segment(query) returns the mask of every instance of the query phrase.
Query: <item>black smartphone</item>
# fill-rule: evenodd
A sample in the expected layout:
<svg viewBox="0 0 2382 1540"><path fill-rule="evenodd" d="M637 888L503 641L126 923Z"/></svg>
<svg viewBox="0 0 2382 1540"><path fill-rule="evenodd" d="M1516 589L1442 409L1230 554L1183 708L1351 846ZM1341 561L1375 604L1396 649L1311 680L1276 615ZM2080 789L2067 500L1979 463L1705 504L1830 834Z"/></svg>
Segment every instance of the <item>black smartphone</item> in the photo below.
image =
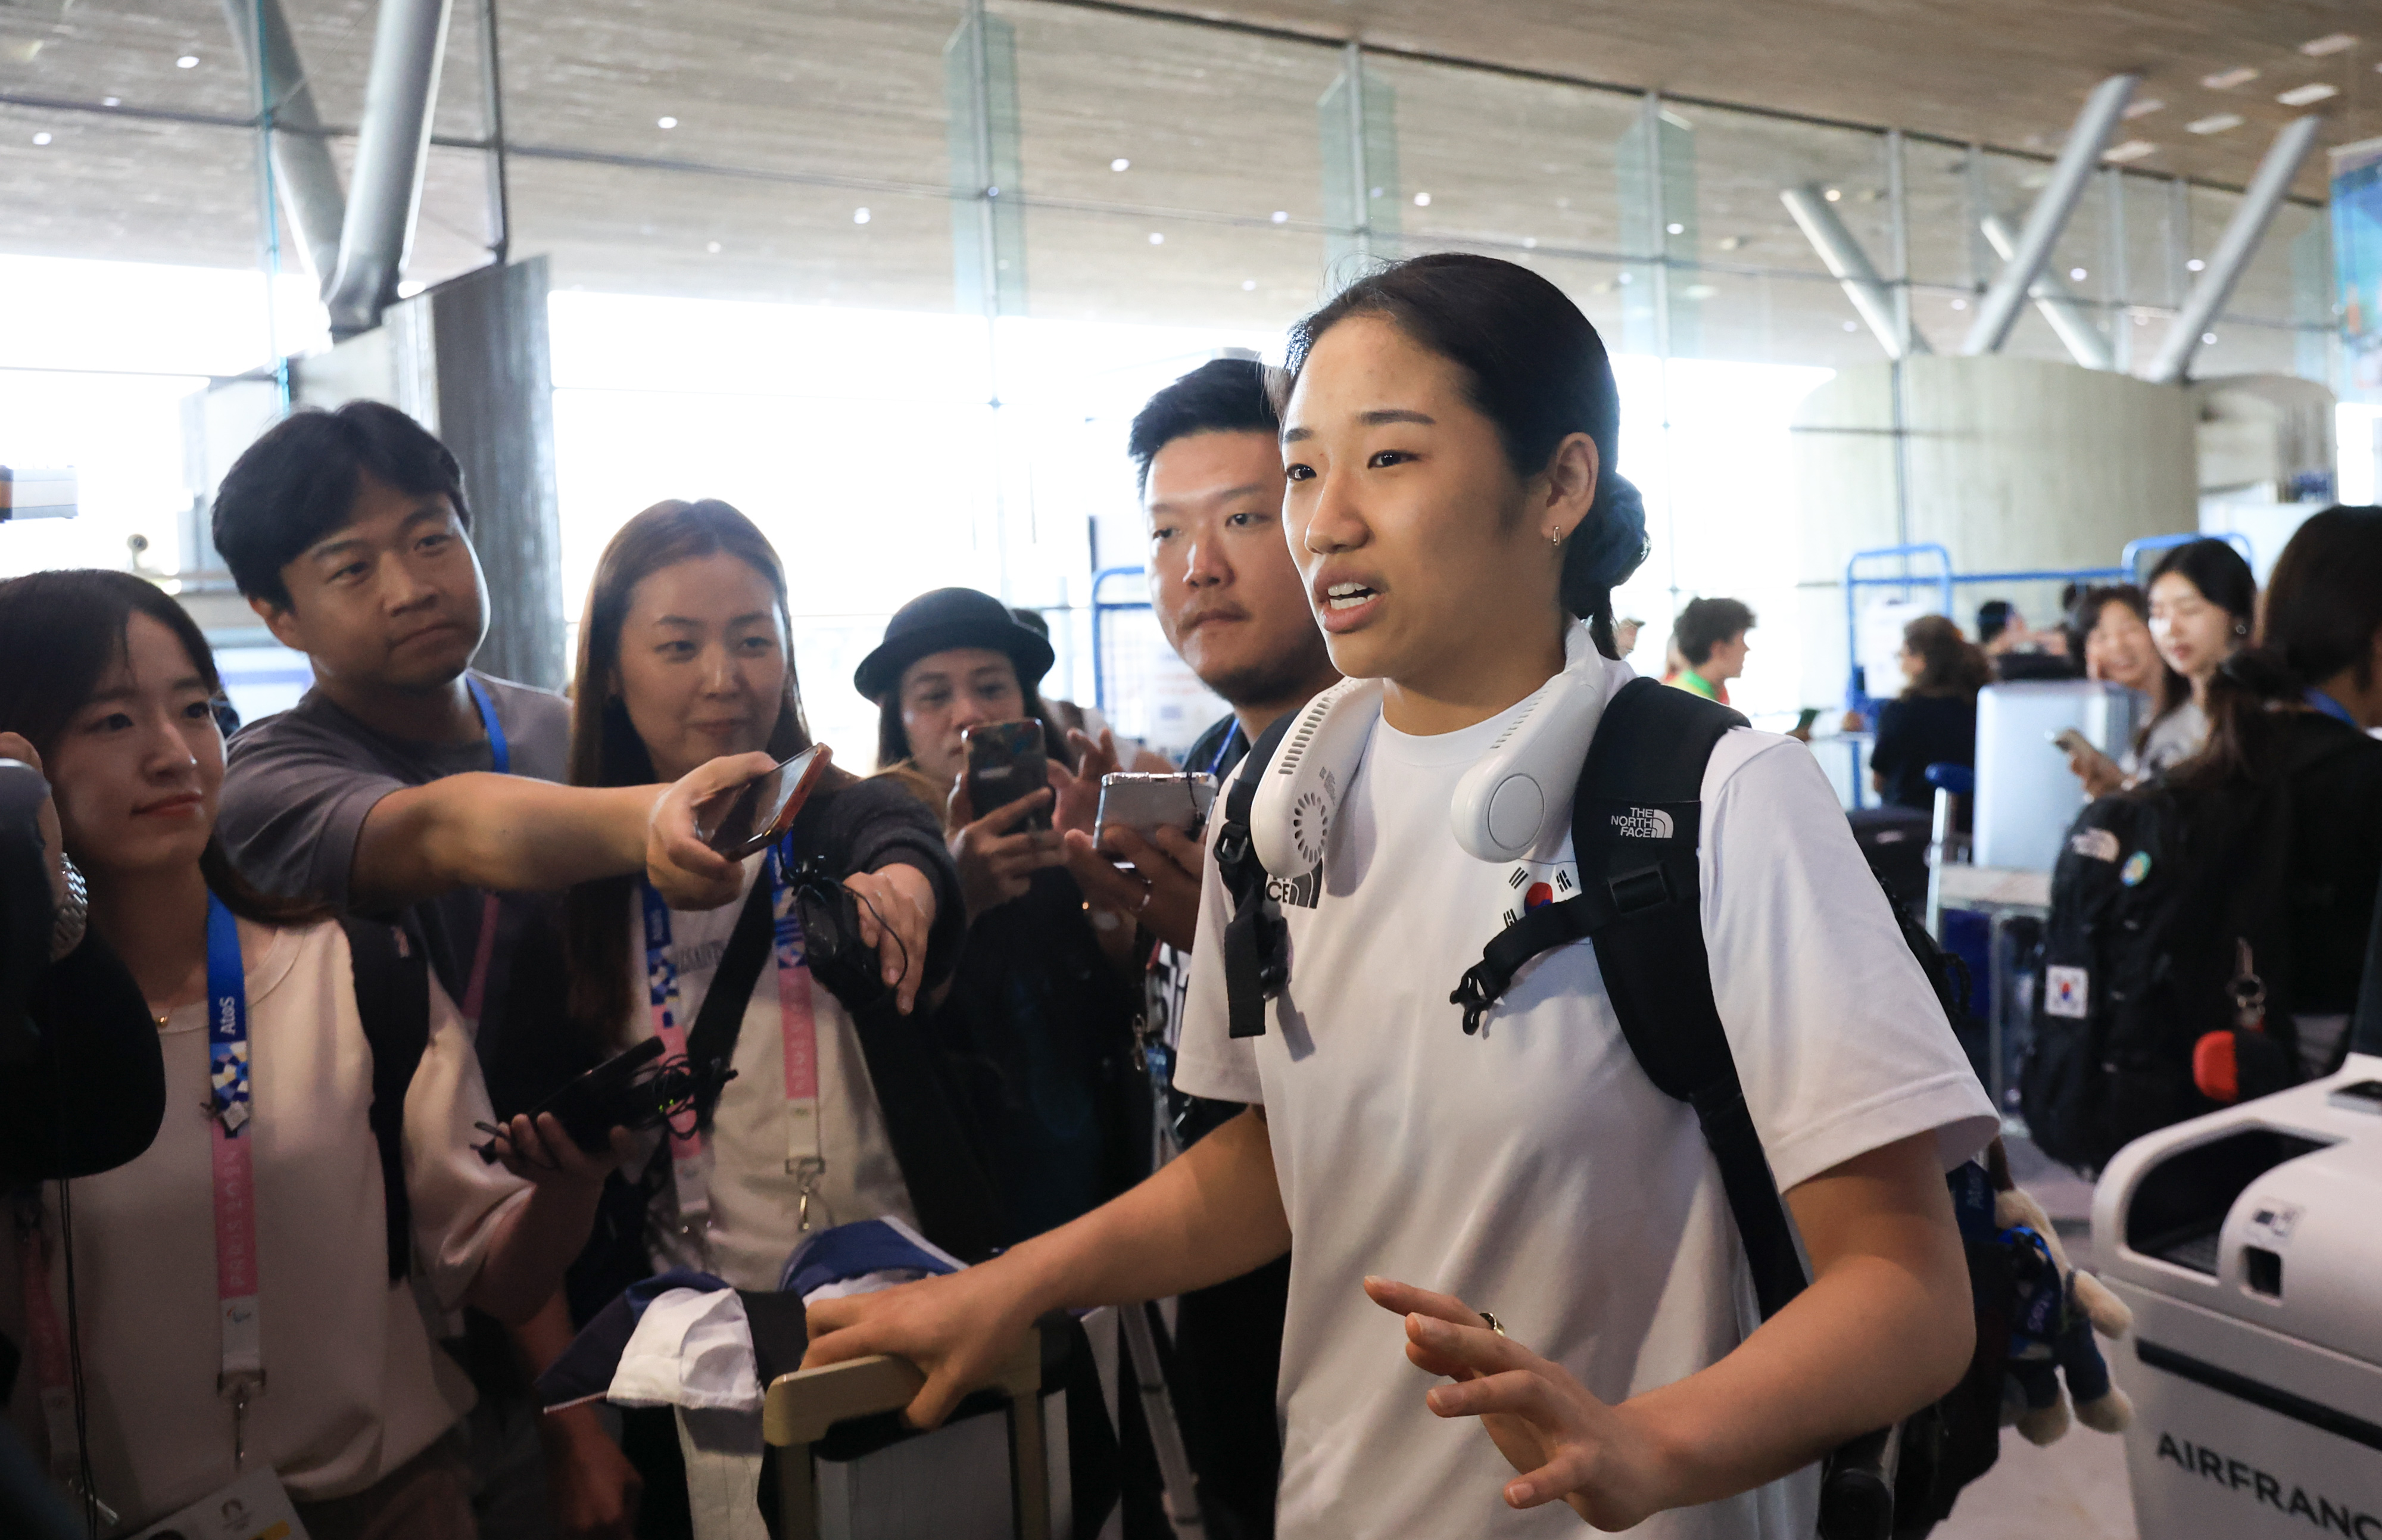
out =
<svg viewBox="0 0 2382 1540"><path fill-rule="evenodd" d="M1042 724L1030 718L965 728L963 733L969 801L975 816L979 818L1049 784L1046 750ZM1021 827L1048 830L1053 826L1050 807L1031 813Z"/></svg>
<svg viewBox="0 0 2382 1540"><path fill-rule="evenodd" d="M664 1122L681 1109L691 1107L700 1118L706 1118L723 1085L736 1074L723 1064L695 1066L664 1059L665 1046L659 1038L649 1038L566 1082L529 1112L532 1118L550 1112L580 1149L592 1154L608 1151L609 1130L616 1126L637 1131ZM494 1140L474 1148L485 1163L497 1158ZM481 1125L483 1132L502 1132L492 1125Z"/></svg>
<svg viewBox="0 0 2382 1540"><path fill-rule="evenodd" d="M1820 714L1820 708L1805 707L1799 710L1797 723L1794 732L1799 734L1809 733Z"/></svg>
<svg viewBox="0 0 2382 1540"><path fill-rule="evenodd" d="M715 795L697 807L697 836L712 850L731 860L741 860L767 846L786 832L831 761L831 752L826 745L818 745L782 762L755 780Z"/></svg>

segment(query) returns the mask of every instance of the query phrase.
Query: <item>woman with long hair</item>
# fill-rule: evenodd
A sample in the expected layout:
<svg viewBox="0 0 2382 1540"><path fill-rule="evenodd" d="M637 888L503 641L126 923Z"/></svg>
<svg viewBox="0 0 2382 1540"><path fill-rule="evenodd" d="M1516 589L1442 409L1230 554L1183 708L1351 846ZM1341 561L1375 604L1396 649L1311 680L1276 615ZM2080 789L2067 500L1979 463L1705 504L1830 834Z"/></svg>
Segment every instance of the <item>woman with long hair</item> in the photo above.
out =
<svg viewBox="0 0 2382 1540"><path fill-rule="evenodd" d="M1717 1171L1690 1109L1659 1091L1625 1042L1591 946L1547 951L1471 1024L1447 993L1541 886L1580 885L1567 816L1577 764L1542 764L1525 859L1483 859L1450 819L1459 791L1543 701L1589 736L1633 676L1613 658L1612 591L1645 556L1643 509L1615 471L1620 405L1602 340L1568 297L1528 268L1480 256L1418 256L1361 278L1293 332L1284 412L1285 536L1344 683L1310 704L1259 778L1250 825L1314 867L1264 882L1287 934L1288 975L1270 999L1227 987L1230 906L1221 871L1209 868L1176 1079L1190 1093L1256 1104L1123 1197L976 1269L812 1311L812 1362L890 1350L927 1371L910 1416L931 1424L1050 1307L1148 1300L1222 1280L1292 1250L1279 1397L1285 1430L1277 1533L1287 1538L1576 1533L1578 1521L1664 1537L1808 1534L1817 1497L1810 1463L1945 1393L1971 1361L1972 1303L1943 1172L1983 1146L1997 1122L1809 751L1743 727L1721 734L1702 776L1698 863L1710 977L1751 1118L1811 1259L1811 1285L1760 1326ZM1672 831L1671 816L1635 813L1630 829Z"/></svg>
<svg viewBox="0 0 2382 1540"><path fill-rule="evenodd" d="M2206 696L2209 684L2224 662L2249 641L2256 619L2257 586L2249 564L2229 543L2203 538L2170 549L2155 566L2147 592L2149 630L2161 662L2185 687L2169 691L2134 745L2141 775L2156 774L2199 752L2207 736Z"/></svg>
<svg viewBox="0 0 2382 1540"><path fill-rule="evenodd" d="M941 815L966 902L968 930L950 990L935 1015L936 1035L965 1084L965 1106L1000 1191L1012 1239L1031 1236L1074 1218L1128 1186L1148 1168L1147 1078L1135 1066L1136 927L1131 917L1090 903L1065 867L1064 830L1089 828L1102 771L1116 769L1114 744L1064 732L1038 689L1055 657L1049 642L988 594L946 587L914 598L892 616L882 641L855 671L854 688L879 706L878 767ZM968 793L966 734L995 722L1024 721L1040 725L1049 784L1026 788L998 807L974 807Z"/></svg>
<svg viewBox="0 0 2382 1540"><path fill-rule="evenodd" d="M2190 686L2159 655L2150 626L2150 601L2142 589L2131 584L2087 586L2071 604L2065 626L2071 654L2082 658L2086 679L2119 684L2143 698L2133 743L2116 760L2089 747L2070 755L2070 767L2092 796L2106 795L2151 772L2143 763L2142 748L2153 726L2172 704L2189 699Z"/></svg>
<svg viewBox="0 0 2382 1540"><path fill-rule="evenodd" d="M2294 1019L2304 1069L2322 1074L2336 1062L2347 1016L2354 1009L2382 869L2382 746L2370 734L2382 725L2382 508L2336 506L2311 516L2294 534L2272 568L2254 646L2236 651L2213 671L2201 691L2209 728L2202 753L2167 772L2168 782L2185 795L2283 795L2291 815L2285 892L2290 916L2276 932L2289 943L2289 956L2262 959L2257 969L2267 983L2270 1011L2288 1010Z"/></svg>
<svg viewBox="0 0 2382 1540"><path fill-rule="evenodd" d="M1907 685L1898 697L1879 703L1875 741L1871 757L1872 785L1892 805L1923 810L1933 807L1934 789L1925 779L1926 767L1938 762L1974 766L1977 692L1992 682L1992 665L1983 650L1964 637L1956 623L1943 615L1921 615L1907 624L1897 659Z"/></svg>
<svg viewBox="0 0 2382 1540"><path fill-rule="evenodd" d="M448 1435L472 1404L469 1386L425 1332L424 1309L473 1304L507 1321L525 1320L550 1295L588 1228L609 1156L586 1155L550 1119L515 1118L484 1160L473 1148L491 1114L466 1024L435 979L426 979L426 1041L398 1110L375 1102L376 1044L367 1037L349 931L312 906L263 895L235 873L215 832L225 751L211 703L222 685L203 634L172 598L127 573L61 570L0 584L0 655L18 662L0 678L0 729L27 740L55 785L65 853L88 881L88 946L112 950L137 982L162 1040L167 1114L153 1145L127 1164L19 1203L0 1300L11 1338L41 1344L11 1410L59 1473L88 1460L89 1492L139 1529L268 1468L314 1535L469 1536L471 1476ZM397 1182L374 1129L399 1117ZM85 1371L70 1382L59 1364L77 1348Z"/></svg>

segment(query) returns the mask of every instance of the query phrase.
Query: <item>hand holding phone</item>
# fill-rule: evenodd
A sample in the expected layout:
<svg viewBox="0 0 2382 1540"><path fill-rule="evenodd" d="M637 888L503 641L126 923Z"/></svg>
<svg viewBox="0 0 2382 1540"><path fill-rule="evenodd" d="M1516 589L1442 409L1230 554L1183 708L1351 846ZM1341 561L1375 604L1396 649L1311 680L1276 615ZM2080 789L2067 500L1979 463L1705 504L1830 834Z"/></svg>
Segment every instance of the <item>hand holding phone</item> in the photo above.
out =
<svg viewBox="0 0 2382 1540"><path fill-rule="evenodd" d="M778 764L767 773L707 799L697 810L696 834L708 847L728 859L740 861L784 835L831 762L831 749L819 744Z"/></svg>
<svg viewBox="0 0 2382 1540"><path fill-rule="evenodd" d="M978 818L1050 785L1047 754L1041 723L1032 719L1020 719L963 729L962 738L966 763L965 775L969 805ZM1023 826L1037 830L1052 829L1051 812L1047 806L1027 814Z"/></svg>
<svg viewBox="0 0 2382 1540"><path fill-rule="evenodd" d="M1196 833L1206 819L1218 789L1216 780L1209 774L1192 771L1163 773L1112 772L1102 778L1099 802L1094 823L1096 838L1116 824L1130 828L1146 842L1154 843L1160 827L1171 827L1187 835Z"/></svg>

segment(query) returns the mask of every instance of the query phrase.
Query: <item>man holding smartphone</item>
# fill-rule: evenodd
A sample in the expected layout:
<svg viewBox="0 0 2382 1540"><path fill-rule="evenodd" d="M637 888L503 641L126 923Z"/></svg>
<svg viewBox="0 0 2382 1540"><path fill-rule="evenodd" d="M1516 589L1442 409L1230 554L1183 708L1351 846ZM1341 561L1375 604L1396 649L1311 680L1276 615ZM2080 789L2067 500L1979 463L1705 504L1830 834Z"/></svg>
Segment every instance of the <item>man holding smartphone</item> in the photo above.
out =
<svg viewBox="0 0 2382 1540"><path fill-rule="evenodd" d="M1227 782L1259 734L1338 680L1280 523L1284 480L1278 419L1256 359L1215 358L1156 393L1132 424L1128 450L1139 472L1149 538L1148 587L1155 616L1173 650L1233 708L1196 740L1183 768ZM1241 1534L1271 1535L1278 1457L1274 1393L1289 1262L1285 1257L1241 1278L1180 1297L1172 1390L1201 1488L1202 1507L1229 1509ZM1196 927L1204 850L1197 835L1161 826L1149 839L1121 824L1101 831L1099 844L1134 866L1122 873L1087 833L1067 834L1069 866L1088 895L1133 914L1158 942L1146 980L1144 1038L1157 1066L1171 1063ZM1170 1070L1166 1086L1175 1140L1186 1146L1241 1110L1240 1105L1188 1098L1172 1091Z"/></svg>

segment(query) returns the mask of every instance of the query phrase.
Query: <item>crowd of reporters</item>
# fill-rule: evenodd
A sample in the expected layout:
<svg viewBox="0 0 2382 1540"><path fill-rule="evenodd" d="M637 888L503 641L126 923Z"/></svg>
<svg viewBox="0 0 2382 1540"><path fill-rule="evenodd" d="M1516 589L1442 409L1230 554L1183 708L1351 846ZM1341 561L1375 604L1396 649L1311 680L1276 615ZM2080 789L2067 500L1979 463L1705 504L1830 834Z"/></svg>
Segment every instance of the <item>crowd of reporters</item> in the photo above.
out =
<svg viewBox="0 0 2382 1540"><path fill-rule="evenodd" d="M316 684L295 709L220 736L221 681L204 638L171 598L120 573L45 573L0 585L0 656L35 660L0 678L0 752L47 773L57 959L31 1004L51 1045L112 1041L107 1095L88 1059L18 1085L6 1137L18 1177L78 1177L19 1193L0 1334L27 1349L12 1400L18 1430L63 1485L137 1527L225 1488L248 1460L273 1467L314 1536L617 1535L687 1533L674 1432L583 1405L543 1413L529 1385L621 1288L675 1266L767 1290L804 1233L893 1214L963 1254L1015 1243L1085 1214L1239 1109L1168 1093L1166 1069L1196 932L1203 851L1187 832L1094 826L1105 775L1166 768L1040 688L1055 655L1039 629L983 593L940 588L902 607L852 682L879 710L873 765L831 768L780 846L731 861L697 837L707 799L810 747L780 555L743 514L719 501L662 502L627 521L597 563L568 692L550 695L469 670L490 612L454 458L394 408L363 403L291 416L244 455L215 499L215 543L264 624L311 660ZM2354 994L2382 861L2382 745L2315 758L2302 741L2382 726L2382 511L2339 509L2312 518L2278 561L2262 609L2245 563L2217 541L2171 551L2150 582L2077 595L2060 648L2088 673L2144 694L2143 727L2121 758L2077 759L2096 795L2164 776L2218 789L2292 781L2297 900L2311 944L2299 1011L2343 1017ZM1283 538L1280 428L1255 363L1218 360L1160 393L1135 425L1155 613L1172 647L1230 707L1180 769L1224 779L1267 727L1338 680ZM1284 1262L1181 1300L1172 1386L1214 1535L1270 1534ZM728 1018L734 1072L704 1127L616 1132L599 1153L529 1113L581 1073L656 1036L675 1053L706 1016ZM1974 758L1974 700L1994 665L1949 620L1924 618L1905 634L1906 690L1876 709L1879 789L1918 802L1924 765ZM230 1138L218 1004L241 991L238 1117L251 1124L265 1355L252 1398L219 1397L219 1150ZM747 911L783 914L801 862L852 893L883 992L832 986L781 955L737 976L734 1009L705 1011ZM428 965L417 1070L392 1089L375 1066L379 930ZM1736 600L1697 600L1675 632L1675 683L1725 704L1755 617ZM975 729L1038 723L1048 780L996 806L975 805L966 743ZM979 1229L934 1236L953 1182L989 1191ZM1128 1534L1155 1520L1150 1494L1128 1482ZM920 1142L921 1097L958 1138ZM894 1020L916 1051L889 1060L880 1041ZM48 1317L68 1311L70 1365Z"/></svg>

